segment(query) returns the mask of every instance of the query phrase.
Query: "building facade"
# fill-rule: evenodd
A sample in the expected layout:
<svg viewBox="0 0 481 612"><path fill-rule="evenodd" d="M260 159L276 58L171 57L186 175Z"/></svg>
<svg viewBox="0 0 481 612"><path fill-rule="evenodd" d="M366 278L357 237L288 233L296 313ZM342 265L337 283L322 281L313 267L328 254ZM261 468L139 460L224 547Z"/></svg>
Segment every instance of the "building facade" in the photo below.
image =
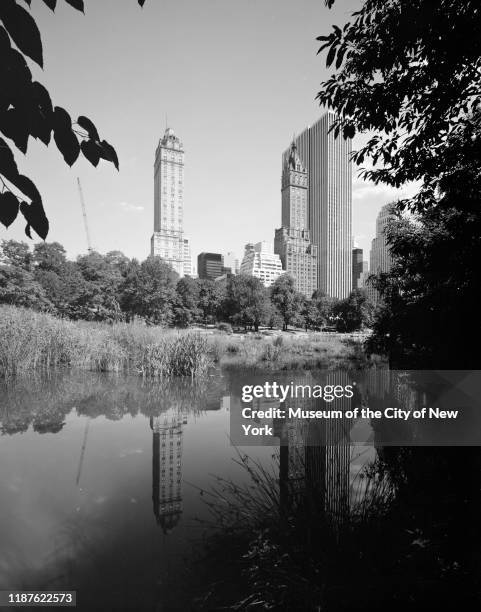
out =
<svg viewBox="0 0 481 612"><path fill-rule="evenodd" d="M184 153L183 144L171 128L167 128L156 149L154 168L154 231L151 241L151 254L162 257L177 273L180 277L184 276L186 268L186 251L183 228L184 198Z"/></svg>
<svg viewBox="0 0 481 612"><path fill-rule="evenodd" d="M263 284L267 287L271 286L280 275L284 272L279 255L274 253L272 243L263 241L255 244L250 243L246 244L244 256L240 268L240 274L250 275L259 278Z"/></svg>
<svg viewBox="0 0 481 612"><path fill-rule="evenodd" d="M223 258L221 254L215 253L209 253L203 252L198 255L197 261L198 277L201 279L205 279L214 280L223 274Z"/></svg>
<svg viewBox="0 0 481 612"><path fill-rule="evenodd" d="M282 173L282 227L275 231L274 252L279 255L284 271L294 278L296 290L302 293L309 299L317 288L317 247L311 243L308 227L308 174L298 155L296 145L292 142L289 157L284 159Z"/></svg>
<svg viewBox="0 0 481 612"><path fill-rule="evenodd" d="M183 247L184 267L183 276L193 276L193 268L192 261L190 244L189 239L185 238L183 240L184 249Z"/></svg>
<svg viewBox="0 0 481 612"><path fill-rule="evenodd" d="M157 523L163 529L164 533L169 533L179 522L183 510L182 495L182 454L183 424L187 421L177 409L170 409L162 415L155 417L150 417L150 426L153 432L152 492L153 508Z"/></svg>
<svg viewBox="0 0 481 612"><path fill-rule="evenodd" d="M363 249L356 247L352 248L352 290L359 289L364 287L366 277L368 269L368 262L363 260Z"/></svg>
<svg viewBox="0 0 481 612"><path fill-rule="evenodd" d="M224 268L230 270L231 274L239 274L239 260L234 252L228 252L223 256Z"/></svg>
<svg viewBox="0 0 481 612"><path fill-rule="evenodd" d="M352 170L349 158L351 151L351 140L342 137L334 138L334 133L329 131L336 116L329 110L312 126L307 127L294 141L301 161L308 173L308 226L311 241L318 248L317 277L317 286L328 295L337 298L346 298L352 289L352 255L351 251L352 221ZM290 157L290 148L284 152L283 162Z"/></svg>
<svg viewBox="0 0 481 612"><path fill-rule="evenodd" d="M386 231L389 222L393 217L393 202L383 206L376 219L376 234L371 244L370 261L370 274L374 275L381 273L387 273L391 269L392 263L392 258L387 240ZM372 285L371 280L367 280L367 289L370 300L375 304L379 302L379 293Z"/></svg>

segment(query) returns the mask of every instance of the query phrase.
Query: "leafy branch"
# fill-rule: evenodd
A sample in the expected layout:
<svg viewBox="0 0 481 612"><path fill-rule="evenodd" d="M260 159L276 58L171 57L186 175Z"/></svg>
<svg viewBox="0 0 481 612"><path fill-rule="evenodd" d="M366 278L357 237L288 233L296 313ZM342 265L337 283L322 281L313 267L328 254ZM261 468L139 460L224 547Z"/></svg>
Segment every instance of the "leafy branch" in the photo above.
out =
<svg viewBox="0 0 481 612"><path fill-rule="evenodd" d="M48 147L52 137L65 162L72 167L81 153L95 168L101 159L112 163L119 170L119 163L115 148L101 137L93 122L85 116L79 116L74 123L69 112L62 107L53 105L49 92L42 84L34 80L26 60L28 58L43 68L43 49L40 32L34 19L26 9L14 0L1 0L0 6L0 55L2 59L0 65L0 80L2 87L0 94L0 132L16 146L22 153L27 154L29 137L40 140ZM48 235L49 224L38 189L30 179L19 172L12 150L6 140L0 137L0 178L2 185L0 196L0 222L8 228L16 219L20 211L27 223L24 233L31 238L31 228L43 239ZM64 0L79 12L84 12L84 0ZM42 0L54 12L58 0ZM146 0L138 0L138 4L142 7ZM29 7L32 0L23 0ZM78 132L76 125L83 130Z"/></svg>

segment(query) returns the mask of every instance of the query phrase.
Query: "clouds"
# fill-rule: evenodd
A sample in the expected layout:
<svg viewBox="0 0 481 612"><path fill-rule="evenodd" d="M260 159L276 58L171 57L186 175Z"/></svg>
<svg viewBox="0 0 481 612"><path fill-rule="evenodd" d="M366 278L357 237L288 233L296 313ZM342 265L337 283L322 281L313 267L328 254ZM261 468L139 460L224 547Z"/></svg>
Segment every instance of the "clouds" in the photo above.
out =
<svg viewBox="0 0 481 612"><path fill-rule="evenodd" d="M394 200L412 197L417 191L418 185L413 183L405 185L402 189L398 189L382 184L377 185L369 181L365 181L357 177L353 181L353 201L385 200L385 203Z"/></svg>
<svg viewBox="0 0 481 612"><path fill-rule="evenodd" d="M124 201L122 201L118 203L118 205L123 211L130 213L139 213L143 211L144 211L145 207L143 206Z"/></svg>

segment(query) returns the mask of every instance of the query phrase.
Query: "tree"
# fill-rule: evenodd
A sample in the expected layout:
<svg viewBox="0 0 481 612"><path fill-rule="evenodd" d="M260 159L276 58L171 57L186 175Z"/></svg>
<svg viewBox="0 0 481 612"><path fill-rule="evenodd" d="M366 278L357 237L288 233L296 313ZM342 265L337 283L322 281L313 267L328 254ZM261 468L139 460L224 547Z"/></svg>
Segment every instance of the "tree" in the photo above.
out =
<svg viewBox="0 0 481 612"><path fill-rule="evenodd" d="M312 301L315 305L317 309L317 326L321 328L326 326L334 320L334 311L338 301L337 298L330 297L323 291L318 289L313 294Z"/></svg>
<svg viewBox="0 0 481 612"><path fill-rule="evenodd" d="M174 324L181 327L186 327L199 319L202 313L199 307L199 298L200 292L199 283L194 279L190 277L183 277L177 282L176 289L177 298L174 307Z"/></svg>
<svg viewBox="0 0 481 612"><path fill-rule="evenodd" d="M216 320L224 298L225 288L222 284L209 279L199 279L199 307L202 313L204 325L207 324L208 320Z"/></svg>
<svg viewBox="0 0 481 612"><path fill-rule="evenodd" d="M36 281L32 272L20 267L16 267L9 265L0 265L0 303L31 308L37 310L48 311L52 309L52 304L48 299L42 286Z"/></svg>
<svg viewBox="0 0 481 612"><path fill-rule="evenodd" d="M272 302L279 312L283 319L283 330L287 330L288 326L295 317L300 314L303 298L295 289L295 281L289 274L283 274L277 278L271 288L271 298Z"/></svg>
<svg viewBox="0 0 481 612"><path fill-rule="evenodd" d="M65 249L58 242L52 243L38 243L34 245L33 256L34 277L43 288L48 299L52 304L57 314L74 318L83 318L85 312L83 308L79 308L80 297L86 292L86 284L76 263L67 261Z"/></svg>
<svg viewBox="0 0 481 612"><path fill-rule="evenodd" d="M317 37L323 43L319 50L327 49L326 66L335 65L336 72L322 84L317 97L321 104L331 108L339 115L334 123L334 133L351 139L356 132L372 133L364 147L353 154L353 159L358 165L370 158L374 167L361 172L365 178L397 187L408 181L422 179L443 156L447 145L447 136L461 129L462 119L479 105L481 98L480 82L481 52L481 6L477 0L441 0L434 2L419 0L365 0L360 10L353 13L353 19L342 27L335 26L329 35ZM422 202L415 199L410 203L412 208L422 209ZM335 0L327 0L326 4L331 7Z"/></svg>
<svg viewBox="0 0 481 612"><path fill-rule="evenodd" d="M368 326L372 323L372 307L364 290L360 289L354 289L347 298L336 303L333 309L333 313L336 318L336 326L338 331L343 332L350 332L358 330Z"/></svg>
<svg viewBox="0 0 481 612"><path fill-rule="evenodd" d="M128 305L130 315L141 316L150 323L158 325L168 325L172 322L173 314L173 306L176 296L175 288L179 277L172 268L158 256L150 256L139 265L135 262L127 274L121 289L123 304Z"/></svg>
<svg viewBox="0 0 481 612"><path fill-rule="evenodd" d="M65 266L67 261L66 256L66 252L63 246L57 242L49 243L42 242L34 245L32 261L33 259L33 264L37 270L57 272L57 274L61 272Z"/></svg>
<svg viewBox="0 0 481 612"><path fill-rule="evenodd" d="M78 256L76 263L76 268L80 273L83 281L80 286L80 293L72 305L79 318L101 321L117 321L123 317L120 307L120 298L119 294L122 277L119 270L104 256L96 252L92 252L86 255Z"/></svg>
<svg viewBox="0 0 481 612"><path fill-rule="evenodd" d="M246 328L252 326L258 331L260 325L267 322L271 309L268 294L261 281L256 277L245 275L232 276L227 286L226 307L226 312L230 320L234 323L242 325Z"/></svg>
<svg viewBox="0 0 481 612"><path fill-rule="evenodd" d="M447 145L447 160L449 170L440 170L439 177L427 177L426 184L437 191L438 197L433 205L412 219L400 217L388 226L388 239L393 257L393 265L389 273L378 277L376 285L382 296L383 303L373 328L374 332L369 344L370 351L388 354L392 364L398 367L422 368L475 369L479 361L479 347L481 343L481 329L478 312L481 271L478 263L481 258L481 213L479 207L479 195L481 191L481 112L465 124L465 129L451 136Z"/></svg>
<svg viewBox="0 0 481 612"><path fill-rule="evenodd" d="M1 0L0 5L0 48L1 61L0 68L0 80L2 84L0 95L0 132L16 146L22 153L26 154L30 137L41 140L48 147L52 136L58 149L69 166L73 165L81 153L96 167L101 158L113 163L118 170L119 166L117 155L113 147L100 137L96 127L90 119L81 115L74 123L69 113L60 106L54 106L49 92L41 83L34 81L26 60L28 58L43 68L43 49L40 32L34 19L25 7L14 0ZM31 228L44 240L48 234L49 224L44 209L41 195L33 182L19 172L13 153L6 141L0 137L0 181L2 188L0 195L0 221L7 227L11 226L20 211L27 222L25 234L31 238ZM65 0L71 7L84 12L84 0ZM45 4L54 12L58 0L44 0ZM23 0L30 7L31 0ZM146 0L138 0L141 7Z"/></svg>
<svg viewBox="0 0 481 612"><path fill-rule="evenodd" d="M26 243L13 240L3 240L1 246L1 253L0 258L2 263L25 270L31 270L32 262L32 254L29 247Z"/></svg>
<svg viewBox="0 0 481 612"><path fill-rule="evenodd" d="M305 298L302 303L302 306L300 314L306 331L317 328L319 325L319 312L317 308L317 304L312 300Z"/></svg>

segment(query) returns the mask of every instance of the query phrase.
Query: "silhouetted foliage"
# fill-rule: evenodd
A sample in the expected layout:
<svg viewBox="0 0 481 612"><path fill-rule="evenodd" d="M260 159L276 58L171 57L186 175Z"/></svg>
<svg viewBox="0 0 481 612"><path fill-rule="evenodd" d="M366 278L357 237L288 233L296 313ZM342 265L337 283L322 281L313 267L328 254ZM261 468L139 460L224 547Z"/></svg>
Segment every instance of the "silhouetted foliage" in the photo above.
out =
<svg viewBox="0 0 481 612"><path fill-rule="evenodd" d="M370 132L371 136L366 144L352 155L358 165L369 159L374 167L362 171L363 176L377 183L382 182L398 187L407 181L421 179L445 153L447 135L462 128L462 119L480 104L481 6L477 0L442 0L435 2L420 0L365 0L362 6L343 27L334 26L330 34L318 37L322 44L319 50L327 50L326 65L335 67L335 73L323 83L317 97L321 104L332 108L338 115L334 128L334 134L342 133L345 138L352 138L356 132ZM410 204L420 209L422 202L415 200Z"/></svg>
<svg viewBox="0 0 481 612"><path fill-rule="evenodd" d="M98 130L90 119L81 115L74 121L67 110L53 104L49 91L40 83L34 80L26 60L28 58L43 68L43 47L40 33L34 19L26 8L14 0L1 0L0 5L0 46L0 81L2 85L0 93L0 132L23 153L27 153L29 137L38 139L48 146L52 138L67 164L71 167L82 153L95 167L103 159L112 163L119 169L118 157L113 147L99 136ZM33 182L19 171L12 150L5 140L0 137L0 181L2 188L0 195L0 221L8 228L21 212L27 223L25 233L30 239L32 228L43 240L48 235L49 226L41 196ZM84 0L64 0L75 9L84 12ZM58 0L44 0L45 4L54 12ZM145 0L138 0L139 5L143 6ZM30 6L30 0L24 2Z"/></svg>

